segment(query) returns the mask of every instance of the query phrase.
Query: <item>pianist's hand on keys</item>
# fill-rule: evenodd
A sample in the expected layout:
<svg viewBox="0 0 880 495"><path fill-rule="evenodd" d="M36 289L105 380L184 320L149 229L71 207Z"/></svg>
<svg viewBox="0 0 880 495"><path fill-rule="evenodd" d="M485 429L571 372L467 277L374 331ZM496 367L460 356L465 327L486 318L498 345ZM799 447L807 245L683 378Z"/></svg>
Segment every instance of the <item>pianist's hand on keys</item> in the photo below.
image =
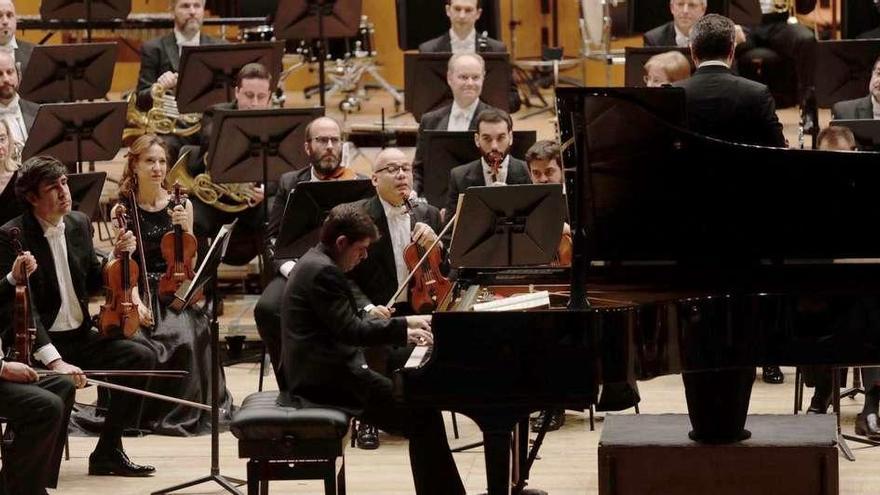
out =
<svg viewBox="0 0 880 495"><path fill-rule="evenodd" d="M431 320L431 315L414 315L406 317L407 325L407 338L408 342L418 345L433 345L433 337L430 326Z"/></svg>

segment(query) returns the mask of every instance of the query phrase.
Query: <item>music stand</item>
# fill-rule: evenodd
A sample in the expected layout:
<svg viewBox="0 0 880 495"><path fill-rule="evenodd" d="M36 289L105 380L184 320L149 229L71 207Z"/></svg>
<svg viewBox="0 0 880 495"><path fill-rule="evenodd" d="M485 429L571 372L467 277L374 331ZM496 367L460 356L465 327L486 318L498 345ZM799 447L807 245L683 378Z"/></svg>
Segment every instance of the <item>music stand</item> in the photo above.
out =
<svg viewBox="0 0 880 495"><path fill-rule="evenodd" d="M93 21L120 19L126 19L131 11L131 0L43 0L40 5L40 15L42 20L76 21L85 20L87 36L86 41L91 43L91 26Z"/></svg>
<svg viewBox="0 0 880 495"><path fill-rule="evenodd" d="M284 42L253 42L236 44L220 44L182 47L181 59L179 69L179 80L176 88L176 97L178 108L181 113L200 113L214 104L231 101L233 97L233 90L236 76L243 66L249 63L261 63L270 73L276 82L281 71Z"/></svg>
<svg viewBox="0 0 880 495"><path fill-rule="evenodd" d="M274 32L277 39L295 39L318 40L319 84L320 106L325 107L325 85L326 81L325 68L326 49L325 42L327 38L353 37L358 33L362 8L362 0L280 0L273 22Z"/></svg>
<svg viewBox="0 0 880 495"><path fill-rule="evenodd" d="M68 186L72 200L72 209L86 214L90 219L94 220L98 219L99 205L101 194L105 180L107 176L107 172L89 172L89 173L67 174Z"/></svg>
<svg viewBox="0 0 880 495"><path fill-rule="evenodd" d="M448 194L448 183L451 170L456 167L473 161L480 158L480 149L474 144L474 131L423 131L422 136L425 150L423 168L422 193L429 203L439 208L445 207ZM523 159L528 149L536 142L537 136L536 131L514 131L510 155L516 158Z"/></svg>
<svg viewBox="0 0 880 495"><path fill-rule="evenodd" d="M841 119L830 121L829 126L840 126L845 127L851 130L857 142L859 151L875 151L880 150L880 120L868 119Z"/></svg>
<svg viewBox="0 0 880 495"><path fill-rule="evenodd" d="M113 159L122 145L122 132L125 126L127 104L121 100L112 102L60 103L41 105L22 153L22 161L37 155L50 155L65 163L76 163L75 170L81 173L83 161L96 161Z"/></svg>
<svg viewBox="0 0 880 495"><path fill-rule="evenodd" d="M817 60L816 64L815 87L817 106L824 108L828 108L839 101L863 97L868 93L868 85L875 60L880 53L880 39L865 39L863 40L846 40L824 41L817 42L816 54Z"/></svg>
<svg viewBox="0 0 880 495"><path fill-rule="evenodd" d="M500 187L487 186L467 188L463 199L450 248L451 266L455 268L501 267L549 264L556 255L563 226L564 208L561 184L529 184Z"/></svg>
<svg viewBox="0 0 880 495"><path fill-rule="evenodd" d="M686 47L645 47L641 48L633 47L625 47L625 87L645 87L644 77L645 73L644 67L648 60L655 55L671 51L677 51L683 54L687 59L691 68L691 74L695 69L694 64L690 53L690 49Z"/></svg>
<svg viewBox="0 0 880 495"><path fill-rule="evenodd" d="M213 132L210 142L207 167L214 182L220 183L261 182L266 189L269 181L274 182L285 172L294 170L307 161L303 144L305 140L305 129L308 123L324 114L324 109L320 107L300 109L235 110L217 110L214 117ZM261 203L264 211L264 231L268 230L268 200Z"/></svg>
<svg viewBox="0 0 880 495"><path fill-rule="evenodd" d="M277 259L295 259L300 257L310 248L317 244L321 225L331 209L339 204L350 203L373 196L376 190L369 179L355 180L324 181L316 182L304 182L297 185L288 195L278 237L275 244L275 253Z"/></svg>
<svg viewBox="0 0 880 495"><path fill-rule="evenodd" d="M416 120L420 120L421 115L452 100L452 94L447 83L447 65L452 53L404 53L404 109L412 113ZM509 96L511 85L511 71L508 53L479 53L485 62L486 72L482 89L481 100L494 107L507 111L509 107Z"/></svg>
<svg viewBox="0 0 880 495"><path fill-rule="evenodd" d="M110 89L113 76L113 71L117 56L117 43L97 43L54 45L36 45L30 61L23 76L19 92L22 98L39 103L47 103L64 101L69 102L80 100L93 100L105 98Z"/></svg>
<svg viewBox="0 0 880 495"><path fill-rule="evenodd" d="M216 482L229 492L238 495L243 495L233 484L241 486L245 481L228 477L220 474L219 465L219 375L220 371L218 307L219 301L217 286L217 270L225 255L231 235L237 220L229 224L223 225L215 237L194 278L189 284L184 283L176 292L170 306L175 312L179 312L194 303L195 297L207 283L211 283L212 304L210 330L211 348L211 466L209 475L151 493L153 495L163 495L208 482Z"/></svg>

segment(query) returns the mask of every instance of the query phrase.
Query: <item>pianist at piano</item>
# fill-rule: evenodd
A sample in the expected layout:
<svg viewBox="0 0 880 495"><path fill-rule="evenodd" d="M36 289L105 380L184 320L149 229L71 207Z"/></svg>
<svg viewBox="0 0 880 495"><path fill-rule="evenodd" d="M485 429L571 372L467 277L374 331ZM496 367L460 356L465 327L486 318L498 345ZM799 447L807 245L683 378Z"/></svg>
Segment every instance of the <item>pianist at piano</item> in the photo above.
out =
<svg viewBox="0 0 880 495"><path fill-rule="evenodd" d="M358 309L344 273L356 267L367 255L370 245L379 235L376 226L367 214L352 203L333 208L322 226L319 243L299 259L286 286L282 307L283 368L288 387L280 400L294 404L320 404L345 409L386 431L401 433L409 438L410 461L417 494L459 495L466 493L449 448L440 410L405 407L393 401L391 379L367 368L362 347L380 345L432 344L433 340L430 330L431 316L416 315L386 319L366 318Z"/></svg>

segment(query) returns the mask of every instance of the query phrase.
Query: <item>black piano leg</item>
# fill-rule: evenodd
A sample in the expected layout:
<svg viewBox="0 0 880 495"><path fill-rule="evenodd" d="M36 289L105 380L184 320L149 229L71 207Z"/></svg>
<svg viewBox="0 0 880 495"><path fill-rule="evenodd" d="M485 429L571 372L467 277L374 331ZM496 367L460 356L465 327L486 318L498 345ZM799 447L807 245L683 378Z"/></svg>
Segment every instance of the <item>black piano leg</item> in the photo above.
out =
<svg viewBox="0 0 880 495"><path fill-rule="evenodd" d="M751 390L755 376L755 368L734 369L713 371L687 372L682 374L690 419L693 430L689 434L691 439L702 443L717 444L731 443L747 439L752 435L745 427Z"/></svg>
<svg viewBox="0 0 880 495"><path fill-rule="evenodd" d="M488 491L488 495L510 495L511 491L510 472L511 431L497 431L495 432L484 432L484 455L486 464Z"/></svg>

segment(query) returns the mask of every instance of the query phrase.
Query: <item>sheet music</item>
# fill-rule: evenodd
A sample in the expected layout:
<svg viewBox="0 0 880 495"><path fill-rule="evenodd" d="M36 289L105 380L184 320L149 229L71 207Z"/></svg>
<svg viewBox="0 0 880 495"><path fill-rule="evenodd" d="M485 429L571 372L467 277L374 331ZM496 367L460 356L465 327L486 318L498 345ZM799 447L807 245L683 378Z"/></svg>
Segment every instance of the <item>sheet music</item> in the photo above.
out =
<svg viewBox="0 0 880 495"><path fill-rule="evenodd" d="M531 293L517 295L483 303L474 304L473 311L516 311L540 308L550 306L549 291L545 290Z"/></svg>

